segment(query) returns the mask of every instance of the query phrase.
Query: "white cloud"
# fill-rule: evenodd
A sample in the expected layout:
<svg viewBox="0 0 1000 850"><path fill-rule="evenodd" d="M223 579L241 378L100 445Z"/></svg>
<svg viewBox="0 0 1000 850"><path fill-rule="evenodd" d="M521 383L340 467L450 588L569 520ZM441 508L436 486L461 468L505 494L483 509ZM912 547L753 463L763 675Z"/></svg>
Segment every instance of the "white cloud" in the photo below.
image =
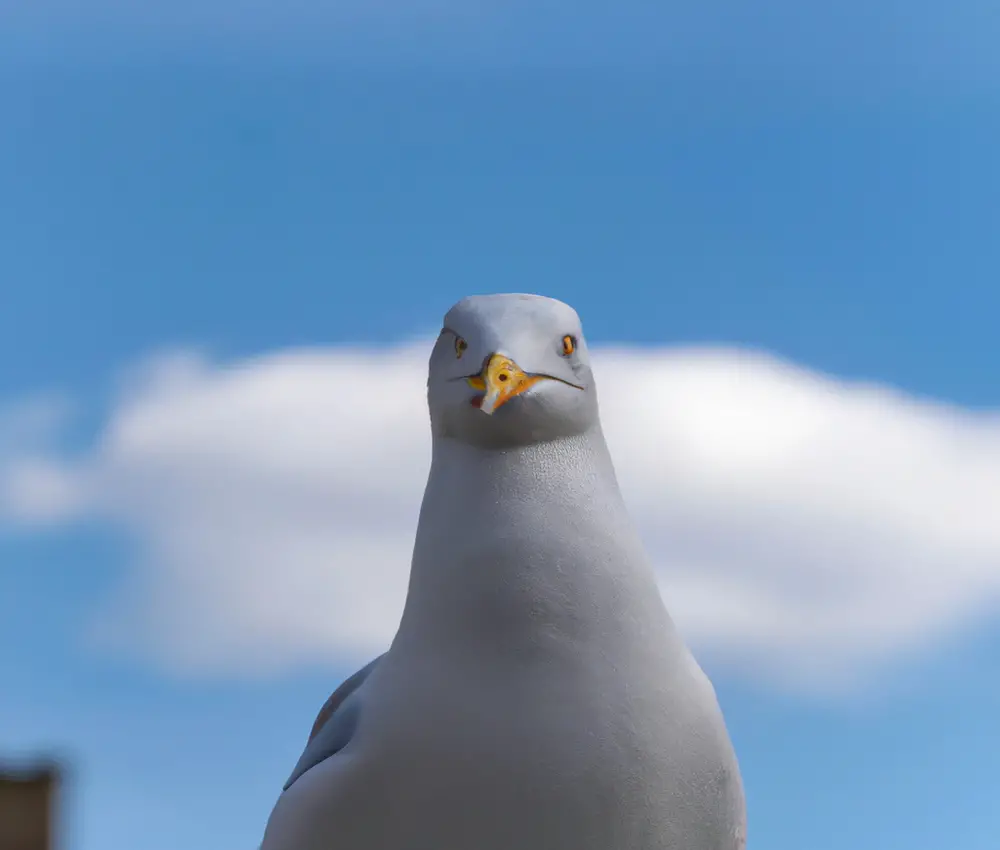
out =
<svg viewBox="0 0 1000 850"><path fill-rule="evenodd" d="M604 422L621 481L660 574L668 607L700 654L744 673L815 687L853 678L971 627L995 613L1000 594L1000 417L910 398L887 388L840 382L752 352L717 349L602 348L595 355ZM410 547L429 454L424 392L426 345L377 351L347 348L290 351L219 365L187 352L153 359L128 375L95 443L77 457L58 453L46 441L12 441L0 456L0 508L9 523L41 528L83 518L103 520L127 530L139 546L135 568L96 620L99 638L183 672L257 674L317 662L362 660L382 649L394 632L405 591Z"/></svg>

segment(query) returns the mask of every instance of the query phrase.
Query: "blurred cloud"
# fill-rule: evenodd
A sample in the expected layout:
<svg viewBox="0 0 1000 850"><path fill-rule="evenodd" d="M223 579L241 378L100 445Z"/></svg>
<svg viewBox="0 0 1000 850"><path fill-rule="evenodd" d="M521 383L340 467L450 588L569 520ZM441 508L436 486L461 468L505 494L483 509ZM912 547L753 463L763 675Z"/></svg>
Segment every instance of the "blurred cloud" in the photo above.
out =
<svg viewBox="0 0 1000 850"><path fill-rule="evenodd" d="M625 492L662 581L665 602L698 652L742 675L802 689L841 687L985 621L1000 602L1000 417L911 398L884 387L839 381L755 352L725 349L603 347L594 352L605 429ZM222 364L187 351L158 356L129 371L95 441L79 453L60 451L51 430L61 407L33 402L0 416L0 520L36 532L81 520L102 521L127 532L137 544L135 567L95 619L95 637L116 651L135 653L180 674L263 675L316 663L361 661L383 649L394 633L404 598L412 537L429 458L425 389L426 343L384 349L346 348L284 351ZM47 422L30 441L23 438L23 422Z"/></svg>
<svg viewBox="0 0 1000 850"><path fill-rule="evenodd" d="M982 0L954 0L946 4L922 0L906 4L880 0L847 0L839 4L803 4L788 0L764 0L755 4L717 0L658 3L651 0L582 0L571 7L551 2L460 3L455 0L406 0L399 2L292 0L283 4L214 0L138 3L121 0L0 0L0 42L8 55L32 55L52 60L86 56L91 58L169 56L235 59L251 57L330 62L418 62L422 65L479 65L504 68L532 66L659 67L722 79L759 78L787 85L802 82L799 75L824 85L845 81L870 86L908 82L920 86L977 83L993 85L1000 62L995 46L1000 26L992 3Z"/></svg>

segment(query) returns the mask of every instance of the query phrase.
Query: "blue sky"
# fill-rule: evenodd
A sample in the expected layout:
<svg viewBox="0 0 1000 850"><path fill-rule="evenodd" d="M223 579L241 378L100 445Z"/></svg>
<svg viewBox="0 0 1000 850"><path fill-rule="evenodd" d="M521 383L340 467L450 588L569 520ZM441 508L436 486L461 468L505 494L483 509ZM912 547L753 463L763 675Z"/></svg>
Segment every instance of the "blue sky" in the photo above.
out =
<svg viewBox="0 0 1000 850"><path fill-rule="evenodd" d="M125 386L158 351L200 350L211 364L241 363L284 350L377 352L433 329L450 303L471 291L539 291L576 305L593 345L636 345L632 356L689 345L771 353L816 375L892 387L909 404L937 404L986 433L1000 408L1000 359L996 351L1000 118L986 4L954 3L948 17L925 2L899 17L887 3L845 5L842 19L772 1L766 21L747 19L721 0L700 11L586 4L574 20L551 4L534 13L523 3L479 19L442 4L329 17L305 0L277 25L260 10L241 16L219 0L146 19L101 2L89 21L77 21L69 4L0 5L13 24L0 39L0 188L0 465L38 454L98 467L103 445L114 448ZM65 752L73 765L67 815L67 850L162 850L252 847L320 705L355 659L310 655L251 673L224 655L204 669L153 649L122 626L115 641L96 639L93 625L141 592L132 582L160 519L125 520L110 510L32 518L0 509L0 753ZM742 762L748 792L751 849L993 848L1000 689L995 583L922 642L913 632L853 687L829 693L788 687L705 650ZM988 514L990 489L961 488L949 510ZM995 578L995 547L969 557ZM899 597L911 591L901 558ZM983 464L997 456L983 437Z"/></svg>

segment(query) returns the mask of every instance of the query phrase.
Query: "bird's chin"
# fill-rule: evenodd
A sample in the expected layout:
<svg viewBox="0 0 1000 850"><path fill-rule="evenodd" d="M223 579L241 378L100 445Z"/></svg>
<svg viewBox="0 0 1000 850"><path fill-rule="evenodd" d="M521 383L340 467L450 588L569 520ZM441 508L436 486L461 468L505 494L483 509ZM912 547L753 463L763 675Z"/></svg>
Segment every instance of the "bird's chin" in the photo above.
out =
<svg viewBox="0 0 1000 850"><path fill-rule="evenodd" d="M522 395L508 400L490 415L478 409L482 396L465 398L460 405L451 408L438 422L438 434L477 448L495 450L517 448L550 441L580 433L582 423L557 414L543 403L544 393L536 394L532 390Z"/></svg>

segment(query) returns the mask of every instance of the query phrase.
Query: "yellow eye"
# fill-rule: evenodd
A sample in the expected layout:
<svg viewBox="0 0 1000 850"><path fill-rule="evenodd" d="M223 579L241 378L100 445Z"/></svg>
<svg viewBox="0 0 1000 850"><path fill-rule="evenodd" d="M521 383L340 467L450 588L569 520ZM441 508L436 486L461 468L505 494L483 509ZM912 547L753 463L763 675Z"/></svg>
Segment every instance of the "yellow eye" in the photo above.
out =
<svg viewBox="0 0 1000 850"><path fill-rule="evenodd" d="M457 358L461 358L468 346L467 342L460 337L455 337L455 350Z"/></svg>
<svg viewBox="0 0 1000 850"><path fill-rule="evenodd" d="M570 356L576 351L576 340L572 335L567 335L562 338L562 350L564 356Z"/></svg>

